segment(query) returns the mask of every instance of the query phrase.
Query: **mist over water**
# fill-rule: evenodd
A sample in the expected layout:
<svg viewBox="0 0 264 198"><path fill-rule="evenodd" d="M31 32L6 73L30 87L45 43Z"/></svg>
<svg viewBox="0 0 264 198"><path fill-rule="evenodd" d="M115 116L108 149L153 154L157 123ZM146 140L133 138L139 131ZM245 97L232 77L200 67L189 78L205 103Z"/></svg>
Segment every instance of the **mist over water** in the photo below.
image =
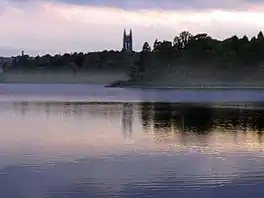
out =
<svg viewBox="0 0 264 198"><path fill-rule="evenodd" d="M39 101L43 102L47 101L60 102L157 102L180 103L206 103L206 105L210 104L233 103L237 104L242 103L262 103L264 100L264 93L263 89L256 88L235 88L229 87L223 88L219 87L213 88L202 88L170 89L155 89L133 88L108 88L104 87L104 84L32 84L0 84L0 101L10 101L17 102L21 101L34 102Z"/></svg>
<svg viewBox="0 0 264 198"><path fill-rule="evenodd" d="M173 103L74 103L31 102L1 102L0 107L1 130L0 135L0 197L31 198L40 197L57 198L115 197L246 197L251 196L260 197L263 192L264 171L263 144L264 111L260 108L245 109L237 108L219 108L197 104L182 105Z"/></svg>

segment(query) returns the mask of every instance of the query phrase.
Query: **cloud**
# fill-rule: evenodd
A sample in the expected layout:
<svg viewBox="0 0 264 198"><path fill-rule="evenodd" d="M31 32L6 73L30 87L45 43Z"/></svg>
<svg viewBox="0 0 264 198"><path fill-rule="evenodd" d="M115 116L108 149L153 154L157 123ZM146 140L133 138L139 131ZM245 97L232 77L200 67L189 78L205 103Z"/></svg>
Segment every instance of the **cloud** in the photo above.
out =
<svg viewBox="0 0 264 198"><path fill-rule="evenodd" d="M40 0L46 2L57 2L70 4L77 5L96 6L103 7L111 7L124 9L129 10L153 9L158 10L199 10L218 9L222 9L237 10L246 9L252 6L256 5L263 4L264 2L263 0L223 0L221 1L203 0L148 0L145 1L139 0L83 0ZM33 1L31 0L27 0L23 2ZM13 1L19 1L17 0L10 0Z"/></svg>
<svg viewBox="0 0 264 198"><path fill-rule="evenodd" d="M2 0L0 3L0 22L1 26L0 37L0 54L18 54L22 50L32 55L50 53L59 53L79 51L87 52L108 49L120 50L122 45L122 36L124 28L133 28L133 33L135 50L140 50L144 41L148 41L151 45L156 38L163 40L163 39L172 40L175 35L184 30L187 30L193 33L206 32L212 36L218 38L228 37L236 34L240 36L246 34L250 36L256 35L259 30L264 29L264 13L259 11L253 6L251 10L246 11L240 10L239 11L224 9L194 10L184 9L176 11L168 8L173 8L163 3L163 9L151 9L137 10L141 8L159 7L151 0L152 4L139 3L139 0L130 1L108 0L109 7L105 6L104 1L85 1L77 3L69 0L60 1L30 0L25 1L11 0L7 1ZM208 9L209 7L217 6L217 4L211 5L213 1L203 0L199 6L206 5ZM184 2L199 2L194 0L184 1L175 1L184 4ZM174 2L169 0L157 1L158 2ZM128 6L125 2L130 2L133 6ZM132 9L121 9L121 7L134 8ZM260 10L263 10L263 6L258 6ZM234 0L230 3L240 2ZM254 5L259 5L257 0Z"/></svg>

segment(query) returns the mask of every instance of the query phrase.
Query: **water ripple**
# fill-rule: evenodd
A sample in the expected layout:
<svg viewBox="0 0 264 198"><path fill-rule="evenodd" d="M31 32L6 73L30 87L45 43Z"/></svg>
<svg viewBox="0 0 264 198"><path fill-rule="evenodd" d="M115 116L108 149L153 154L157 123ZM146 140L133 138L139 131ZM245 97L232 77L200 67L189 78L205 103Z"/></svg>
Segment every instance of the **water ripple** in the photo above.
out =
<svg viewBox="0 0 264 198"><path fill-rule="evenodd" d="M215 197L236 198L253 197L261 197L264 192L264 157L263 153L264 113L263 108L249 108L245 109L213 106L200 106L196 104L184 105L169 103L151 103L135 104L121 103L115 104L67 103L51 103L25 102L23 103L0 103L0 117L2 126L0 130L0 197L21 198L52 198L123 197L129 198L142 197Z"/></svg>

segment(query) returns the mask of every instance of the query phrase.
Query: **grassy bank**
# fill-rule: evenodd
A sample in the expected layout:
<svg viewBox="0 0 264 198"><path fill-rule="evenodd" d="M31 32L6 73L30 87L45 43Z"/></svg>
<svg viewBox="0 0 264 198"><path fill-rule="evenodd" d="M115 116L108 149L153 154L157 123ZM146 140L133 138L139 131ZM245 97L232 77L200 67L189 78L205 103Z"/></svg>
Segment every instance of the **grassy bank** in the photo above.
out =
<svg viewBox="0 0 264 198"><path fill-rule="evenodd" d="M122 71L104 71L96 70L98 71L88 70L83 71L61 70L49 70L37 69L33 70L33 69L28 70L24 69L18 69L14 70L7 70L2 73L1 78L1 83L42 83L44 84L49 83L54 84L52 83L69 84L108 84L114 82L118 80L127 80L128 78L127 74Z"/></svg>
<svg viewBox="0 0 264 198"><path fill-rule="evenodd" d="M94 70L77 70L75 71L71 69L54 69L50 70L44 69L10 69L3 72L1 76L1 83L40 83L45 84L49 83L70 84L101 84L112 85L117 87L152 88L171 89L169 88L180 89L234 89L232 88L241 89L264 89L264 70L262 67L236 70L224 69L218 69L207 67L201 68L203 67L195 68L194 66L182 65L177 65L172 67L166 67L162 70L147 73L147 77L143 77L142 79L129 79L129 78L125 71L119 70L104 70L100 69Z"/></svg>
<svg viewBox="0 0 264 198"><path fill-rule="evenodd" d="M121 87L159 88L166 89L170 88L179 89L241 89L264 89L264 68L262 67L249 68L233 69L220 67L196 67L196 68L192 65L178 65L171 67L166 67L165 66L163 70L147 72L145 76L143 75L142 79L132 79L128 81L124 81L114 84L112 84Z"/></svg>

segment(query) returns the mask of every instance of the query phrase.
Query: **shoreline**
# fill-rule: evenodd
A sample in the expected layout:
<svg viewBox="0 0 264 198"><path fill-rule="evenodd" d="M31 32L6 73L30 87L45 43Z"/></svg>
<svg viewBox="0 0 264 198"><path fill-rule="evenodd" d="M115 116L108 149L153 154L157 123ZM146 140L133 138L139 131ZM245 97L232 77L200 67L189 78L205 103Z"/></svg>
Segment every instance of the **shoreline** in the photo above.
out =
<svg viewBox="0 0 264 198"><path fill-rule="evenodd" d="M234 85L218 86L214 85L210 86L191 86L187 85L175 86L168 86L142 85L126 85L116 86L107 84L100 82L77 82L79 81L73 82L57 82L29 81L23 82L19 81L3 82L0 81L0 85L12 85L16 84L21 85L100 85L106 88L110 88L131 89L138 89L159 90L201 90L199 91L208 90L264 90L264 85L262 86L253 86L255 85L249 86L232 86Z"/></svg>
<svg viewBox="0 0 264 198"><path fill-rule="evenodd" d="M140 89L150 89L167 90L232 90L236 89L245 90L251 90L249 89L256 90L264 90L264 86L257 87L257 86L221 86L207 86L209 87L203 86L179 86L169 87L151 86L122 86L118 87L112 87L115 88L123 88ZM111 88L111 87L112 86L108 87Z"/></svg>
<svg viewBox="0 0 264 198"><path fill-rule="evenodd" d="M195 90L199 91L208 90L208 91L213 90L264 90L264 83L260 85L249 85L245 83L244 85L236 85L232 84L222 85L187 85L189 84L183 85L183 84L176 86L162 86L157 84L157 85L153 84L151 85L143 83L141 84L133 84L128 81L125 81L121 83L118 81L112 83L108 81L100 80L88 80L90 79L82 80L65 80L54 80L50 81L42 80L15 80L15 79L11 81L4 81L0 80L0 85L17 84L24 85L22 84L33 85L47 85L51 84L62 85L100 85L106 88L110 88L131 89L138 89L159 90Z"/></svg>
<svg viewBox="0 0 264 198"><path fill-rule="evenodd" d="M4 71L1 75L0 84L37 84L41 85L48 84L60 84L71 85L69 84L78 85L76 84L96 85L100 84L101 85L108 88L116 88L137 89L160 90L193 90L202 91L225 90L264 90L264 80L258 78L254 79L242 80L243 79L235 80L223 81L218 79L208 78L190 78L192 77L178 78L158 79L149 81L143 80L129 79L128 75L123 71L88 71L79 72L75 73L69 70L48 71L42 70L32 70L28 71L18 70L12 71Z"/></svg>
<svg viewBox="0 0 264 198"><path fill-rule="evenodd" d="M119 81L106 85L105 86L105 87L110 88L120 88L139 89L145 89L172 90L232 90L236 89L245 90L251 90L249 89L256 90L264 90L264 83L263 81L263 85L246 85L248 84L242 85L231 85L233 84L227 85L216 85L218 84L212 85L188 85L168 86L161 86L153 84L151 85L143 83L141 85L139 84L135 84L131 83L128 81Z"/></svg>

